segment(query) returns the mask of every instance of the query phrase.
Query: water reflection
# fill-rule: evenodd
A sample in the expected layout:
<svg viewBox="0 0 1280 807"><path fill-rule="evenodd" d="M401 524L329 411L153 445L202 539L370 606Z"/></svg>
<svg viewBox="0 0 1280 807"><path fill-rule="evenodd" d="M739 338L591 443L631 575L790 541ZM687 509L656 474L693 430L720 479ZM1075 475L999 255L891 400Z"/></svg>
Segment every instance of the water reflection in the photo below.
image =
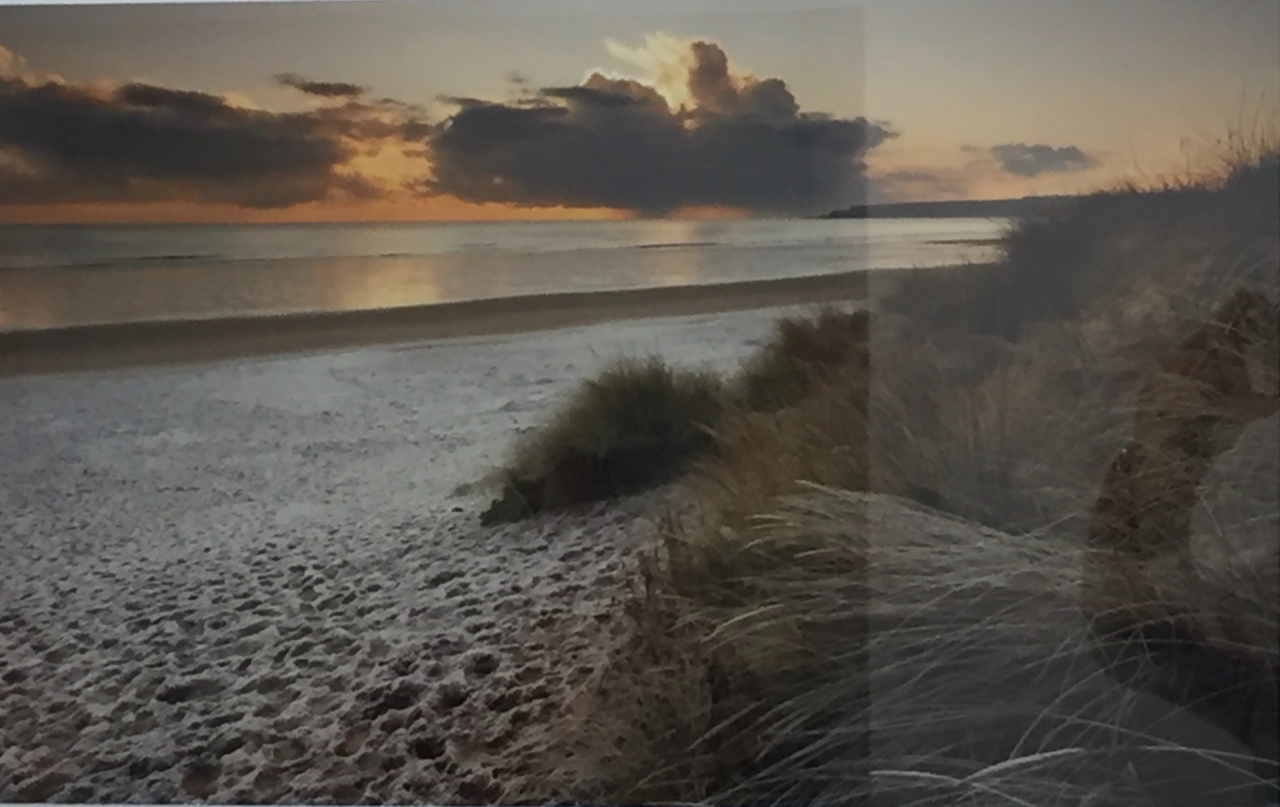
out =
<svg viewBox="0 0 1280 807"><path fill-rule="evenodd" d="M78 294L69 278L64 277L59 274L25 271L12 271L0 275L0 330L16 330L28 328L52 327L59 324L76 321L75 312L67 305Z"/></svg>
<svg viewBox="0 0 1280 807"><path fill-rule="evenodd" d="M240 250L248 255L267 251L260 243L233 245L237 233L189 228L179 233L164 231L165 244L148 246L145 255L133 244L130 258L97 250L112 261L95 265L59 265L46 261L0 267L0 330L35 329L80 324L390 308L490 297L732 282L872 269L951 264L988 259L997 249L972 237L991 237L1001 225L989 222L727 221L648 221L640 232L599 223L566 241L534 228L493 230L524 245L427 253L331 254L342 249L358 253L391 248L418 232L407 227L384 238L378 229L345 233L357 241L373 239L378 243L349 244L328 228L311 228L316 240L339 239L316 255L317 247L298 244L292 258L208 259L196 255ZM440 231L474 243L481 234L477 229L452 228ZM269 236L243 227L245 240ZM43 260L37 244L23 253ZM173 252L152 256L162 247Z"/></svg>
<svg viewBox="0 0 1280 807"><path fill-rule="evenodd" d="M654 256L653 285L663 286L695 285L708 282L699 260L699 254L694 250L677 248L661 250L659 255Z"/></svg>
<svg viewBox="0 0 1280 807"><path fill-rule="evenodd" d="M79 269L13 270L0 273L0 330L38 329L80 324L274 314L307 311L358 310L438 303L450 297L439 286L429 256L417 256L410 260L296 261L250 262L209 266L159 266Z"/></svg>
<svg viewBox="0 0 1280 807"><path fill-rule="evenodd" d="M416 256L411 259L385 260L357 268L338 265L327 265L317 279L332 292L333 301L326 308L345 310L363 310L434 304L457 298L457 294L449 295L441 286L438 272L434 270L433 261L425 256Z"/></svg>

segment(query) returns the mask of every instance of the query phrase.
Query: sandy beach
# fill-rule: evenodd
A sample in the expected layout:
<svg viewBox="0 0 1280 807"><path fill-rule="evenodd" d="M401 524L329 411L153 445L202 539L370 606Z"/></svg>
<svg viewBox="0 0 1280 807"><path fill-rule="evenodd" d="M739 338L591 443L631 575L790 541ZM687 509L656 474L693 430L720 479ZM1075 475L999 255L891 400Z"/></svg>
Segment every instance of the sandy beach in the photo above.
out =
<svg viewBox="0 0 1280 807"><path fill-rule="evenodd" d="M0 715L0 800L265 802L278 800L473 803L500 800L503 786L521 789L522 759L542 744L537 722L594 668L623 586L632 522L656 509L653 496L500 528L480 528L477 516L489 499L468 487L502 459L515 433L536 423L561 394L613 357L660 352L677 363L732 368L768 331L776 311L748 311L723 316L617 323L516 338L498 337L175 368L12 378L0 382L0 514Z"/></svg>
<svg viewBox="0 0 1280 807"><path fill-rule="evenodd" d="M540 793L535 777L548 723L594 675L615 640L633 552L648 519L662 515L670 490L513 525L483 528L476 519L489 497L474 483L500 462L516 433L536 425L574 385L614 358L660 353L674 364L732 371L789 308L563 327L534 335L497 335L289 356L63 375L39 374L0 380L0 693L0 801L496 803ZM999 724L985 753L1050 749L1056 741L1118 748L1114 731L1056 729L1044 711L1066 692L1080 722L1123 716L1154 745L1196 742L1204 754L1141 753L1124 756L1126 783L1139 771L1199 806L1237 804L1249 772L1219 754L1243 752L1217 731L1120 689L1067 644L1079 640L1074 592L1065 586L1042 604L1047 632L1028 645L1030 662L1011 678L996 657L930 643L940 624L986 618L1010 606L1000 591L988 606L933 602L889 574L881 575L886 631L916 612L935 633L874 647L881 691L875 718L886 727L876 747L878 767L889 772L965 742L974 728L963 723L923 734L903 719L933 697L943 715L961 691ZM906 529L944 564L970 562L980 576L1007 563L1010 539L938 516L912 515L895 504L881 520L885 536ZM937 652L958 654L948 665L932 663Z"/></svg>

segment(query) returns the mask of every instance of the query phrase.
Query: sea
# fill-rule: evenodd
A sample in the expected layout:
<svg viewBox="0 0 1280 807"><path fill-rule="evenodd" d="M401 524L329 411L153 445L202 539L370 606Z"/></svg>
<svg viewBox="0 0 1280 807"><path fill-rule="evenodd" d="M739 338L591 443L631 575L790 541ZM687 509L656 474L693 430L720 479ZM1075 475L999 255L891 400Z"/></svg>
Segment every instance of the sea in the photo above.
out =
<svg viewBox="0 0 1280 807"><path fill-rule="evenodd" d="M0 225L0 331L35 330L90 324L379 309L498 297L711 284L870 270L898 270L990 261L997 255L998 240L1010 224L1006 219L935 218L822 220L779 219L528 222L259 225Z"/></svg>

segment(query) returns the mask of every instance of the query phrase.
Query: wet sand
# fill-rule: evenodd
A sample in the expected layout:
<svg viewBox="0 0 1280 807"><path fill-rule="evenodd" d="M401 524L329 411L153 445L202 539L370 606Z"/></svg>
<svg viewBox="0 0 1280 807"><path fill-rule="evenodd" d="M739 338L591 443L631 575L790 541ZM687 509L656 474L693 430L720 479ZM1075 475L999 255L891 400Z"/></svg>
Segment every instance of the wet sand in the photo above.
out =
<svg viewBox="0 0 1280 807"><path fill-rule="evenodd" d="M453 338L542 331L614 321L706 314L865 299L869 280L865 271L829 275L709 285L511 297L367 311L291 314L275 316L92 325L0 333L0 377L97 370L142 366L191 364L240 358L307 353L357 347L398 344Z"/></svg>

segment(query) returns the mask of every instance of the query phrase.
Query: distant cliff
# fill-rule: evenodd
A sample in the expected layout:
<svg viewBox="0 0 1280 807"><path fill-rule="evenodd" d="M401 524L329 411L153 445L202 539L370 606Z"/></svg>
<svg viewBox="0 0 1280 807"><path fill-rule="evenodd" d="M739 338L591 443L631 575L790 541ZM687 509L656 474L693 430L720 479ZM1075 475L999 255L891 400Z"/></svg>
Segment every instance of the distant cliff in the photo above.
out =
<svg viewBox="0 0 1280 807"><path fill-rule="evenodd" d="M818 217L822 219L902 218L983 217L1014 217L1033 213L1065 203L1077 197L1071 196L1036 196L1013 199L970 201L945 201L890 203L874 205L856 205L845 209L833 211Z"/></svg>

